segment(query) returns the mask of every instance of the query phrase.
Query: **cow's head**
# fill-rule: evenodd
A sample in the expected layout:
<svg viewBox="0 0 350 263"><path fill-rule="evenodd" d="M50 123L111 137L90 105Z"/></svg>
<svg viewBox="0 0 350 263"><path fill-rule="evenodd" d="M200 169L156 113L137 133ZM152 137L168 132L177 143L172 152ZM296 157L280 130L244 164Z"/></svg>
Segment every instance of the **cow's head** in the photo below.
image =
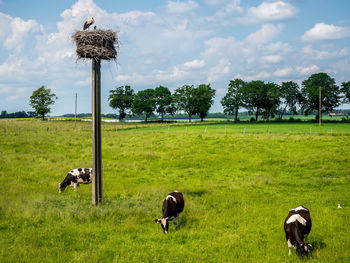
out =
<svg viewBox="0 0 350 263"><path fill-rule="evenodd" d="M169 226L169 221L171 221L175 218L170 218L166 217L168 218L155 219L156 224L157 223L160 223L162 228L163 228L164 234L168 234Z"/></svg>
<svg viewBox="0 0 350 263"><path fill-rule="evenodd" d="M302 256L308 256L309 251L309 247L313 247L312 246L311 244L300 243L302 244L297 244L296 248L299 255Z"/></svg>
<svg viewBox="0 0 350 263"><path fill-rule="evenodd" d="M63 192L65 190L66 186L64 183L58 183L59 187L59 193Z"/></svg>

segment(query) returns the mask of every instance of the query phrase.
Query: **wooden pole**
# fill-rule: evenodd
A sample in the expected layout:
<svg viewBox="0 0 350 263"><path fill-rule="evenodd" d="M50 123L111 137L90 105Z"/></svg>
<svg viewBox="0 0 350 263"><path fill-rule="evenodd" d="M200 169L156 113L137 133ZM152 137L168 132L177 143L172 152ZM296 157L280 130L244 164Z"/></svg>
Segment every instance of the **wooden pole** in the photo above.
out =
<svg viewBox="0 0 350 263"><path fill-rule="evenodd" d="M74 128L76 128L77 114L77 93L75 93L75 123Z"/></svg>
<svg viewBox="0 0 350 263"><path fill-rule="evenodd" d="M323 125L322 124L322 105L321 90L321 85L319 88L319 126Z"/></svg>
<svg viewBox="0 0 350 263"><path fill-rule="evenodd" d="M92 201L95 206L102 202L102 168L101 145L101 79L100 64L100 60L92 59L92 165L92 174L93 172L92 181Z"/></svg>

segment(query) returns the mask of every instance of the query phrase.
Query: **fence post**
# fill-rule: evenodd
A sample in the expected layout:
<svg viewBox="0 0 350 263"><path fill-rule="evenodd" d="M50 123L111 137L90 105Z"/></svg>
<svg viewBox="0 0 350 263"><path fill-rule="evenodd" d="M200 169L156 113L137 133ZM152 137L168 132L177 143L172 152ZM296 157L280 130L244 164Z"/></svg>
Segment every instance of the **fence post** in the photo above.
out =
<svg viewBox="0 0 350 263"><path fill-rule="evenodd" d="M246 127L244 127L244 135L246 132Z"/></svg>
<svg viewBox="0 0 350 263"><path fill-rule="evenodd" d="M170 126L168 124L168 134L170 131Z"/></svg>
<svg viewBox="0 0 350 263"><path fill-rule="evenodd" d="M186 126L186 135L188 132L188 126Z"/></svg>
<svg viewBox="0 0 350 263"><path fill-rule="evenodd" d="M205 127L204 134L206 133L207 129L207 127Z"/></svg>
<svg viewBox="0 0 350 263"><path fill-rule="evenodd" d="M331 135L333 135L333 126L331 129Z"/></svg>

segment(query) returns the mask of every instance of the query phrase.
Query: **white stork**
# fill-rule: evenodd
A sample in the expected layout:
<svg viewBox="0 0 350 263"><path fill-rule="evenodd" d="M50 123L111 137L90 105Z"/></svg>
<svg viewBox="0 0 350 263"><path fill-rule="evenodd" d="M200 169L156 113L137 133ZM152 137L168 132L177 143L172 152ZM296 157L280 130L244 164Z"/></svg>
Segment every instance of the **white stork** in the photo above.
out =
<svg viewBox="0 0 350 263"><path fill-rule="evenodd" d="M84 30L88 29L91 25L95 22L93 17L91 17L91 18L87 20L84 24L83 29Z"/></svg>

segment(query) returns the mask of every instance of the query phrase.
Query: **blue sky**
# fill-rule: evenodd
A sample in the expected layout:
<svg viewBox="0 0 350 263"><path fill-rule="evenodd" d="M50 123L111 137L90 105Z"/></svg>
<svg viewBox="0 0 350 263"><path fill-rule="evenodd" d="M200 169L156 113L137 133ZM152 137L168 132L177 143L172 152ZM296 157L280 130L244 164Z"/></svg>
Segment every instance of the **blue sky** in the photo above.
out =
<svg viewBox="0 0 350 263"><path fill-rule="evenodd" d="M173 90L185 84L197 85L208 82L217 92L211 112L223 111L219 101L226 93L228 84L231 79L238 78L248 81L255 80L272 81L277 83L292 80L300 84L313 73L326 72L339 83L350 80L350 0L204 0L200 1L192 0L179 1L163 0L148 1L86 0L41 1L37 0L0 0L0 110L11 112L22 110L30 111L29 98L33 91L43 85L53 90L59 98L52 108L51 116L74 112L74 94L78 92L78 112L91 112L91 61L76 61L74 42L70 41L72 33L81 28L86 19L93 16L97 27L119 31L120 45L117 63L103 61L102 66L102 113L115 112L108 105L109 90L122 85L129 85L136 91L163 85Z"/></svg>

